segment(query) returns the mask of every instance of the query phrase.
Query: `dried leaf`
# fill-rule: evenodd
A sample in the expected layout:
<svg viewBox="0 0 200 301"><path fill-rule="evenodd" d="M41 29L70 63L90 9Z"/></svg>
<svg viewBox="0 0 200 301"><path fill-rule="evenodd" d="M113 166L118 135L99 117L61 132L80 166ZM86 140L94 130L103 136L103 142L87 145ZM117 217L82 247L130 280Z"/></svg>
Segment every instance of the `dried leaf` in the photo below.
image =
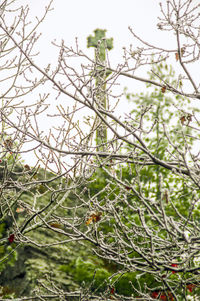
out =
<svg viewBox="0 0 200 301"><path fill-rule="evenodd" d="M46 192L47 189L45 185L42 184L41 183L37 189L40 194L44 194L42 193Z"/></svg>
<svg viewBox="0 0 200 301"><path fill-rule="evenodd" d="M24 164L24 168L27 170L30 170L31 169L29 165L27 164L25 166Z"/></svg>
<svg viewBox="0 0 200 301"><path fill-rule="evenodd" d="M9 138L10 139L6 139L4 142L4 146L8 149L11 149L13 145L13 141Z"/></svg>
<svg viewBox="0 0 200 301"><path fill-rule="evenodd" d="M166 86L164 86L161 88L161 92L164 93L166 92Z"/></svg>
<svg viewBox="0 0 200 301"><path fill-rule="evenodd" d="M184 47L182 47L181 50L181 56L183 56L185 52L186 48Z"/></svg>
<svg viewBox="0 0 200 301"><path fill-rule="evenodd" d="M189 113L187 117L188 123L189 124L192 120L192 115L190 114Z"/></svg>
<svg viewBox="0 0 200 301"><path fill-rule="evenodd" d="M179 264L171 264L172 267L176 267L177 269L178 265ZM172 275L173 274L177 273L177 271L172 271Z"/></svg>
<svg viewBox="0 0 200 301"><path fill-rule="evenodd" d="M99 221L100 221L102 213L103 212L95 212L97 213L92 213L88 219L87 218L86 225L92 224L91 223L91 222L95 223Z"/></svg>
<svg viewBox="0 0 200 301"><path fill-rule="evenodd" d="M11 234L8 238L8 240L10 244L13 243L14 239L15 239L15 235L13 234Z"/></svg>
<svg viewBox="0 0 200 301"><path fill-rule="evenodd" d="M196 286L195 284L189 284L186 286L189 291L192 292L193 290Z"/></svg>
<svg viewBox="0 0 200 301"><path fill-rule="evenodd" d="M182 125L184 125L185 121L186 121L186 117L184 116L183 115L180 119Z"/></svg>
<svg viewBox="0 0 200 301"><path fill-rule="evenodd" d="M87 218L86 225L89 225L92 221L94 219L90 218L88 220Z"/></svg>
<svg viewBox="0 0 200 301"><path fill-rule="evenodd" d="M177 51L175 54L176 61L180 60L179 59L179 55Z"/></svg>
<svg viewBox="0 0 200 301"><path fill-rule="evenodd" d="M24 212L25 209L22 207L18 207L16 210L17 213L21 213Z"/></svg>
<svg viewBox="0 0 200 301"><path fill-rule="evenodd" d="M152 292L151 296L153 299L157 299L166 301L169 300L173 301L174 299L172 294L170 293L172 292L168 292L166 296L166 293L159 291L155 291L153 292ZM168 294L168 298L167 296Z"/></svg>
<svg viewBox="0 0 200 301"><path fill-rule="evenodd" d="M152 291L151 297L155 299L157 299L159 295L159 292L155 291L153 293Z"/></svg>
<svg viewBox="0 0 200 301"><path fill-rule="evenodd" d="M50 223L49 225L54 228L56 228L61 229L62 227L62 225L58 223Z"/></svg>
<svg viewBox="0 0 200 301"><path fill-rule="evenodd" d="M163 195L163 198L162 199L167 202L166 203L170 202L169 201L169 197L168 192L166 189Z"/></svg>
<svg viewBox="0 0 200 301"><path fill-rule="evenodd" d="M102 213L100 212L96 212L98 213L94 214L91 216L93 220L93 222L97 222L100 221Z"/></svg>
<svg viewBox="0 0 200 301"><path fill-rule="evenodd" d="M180 80L178 84L179 86L180 89L183 85L183 82Z"/></svg>

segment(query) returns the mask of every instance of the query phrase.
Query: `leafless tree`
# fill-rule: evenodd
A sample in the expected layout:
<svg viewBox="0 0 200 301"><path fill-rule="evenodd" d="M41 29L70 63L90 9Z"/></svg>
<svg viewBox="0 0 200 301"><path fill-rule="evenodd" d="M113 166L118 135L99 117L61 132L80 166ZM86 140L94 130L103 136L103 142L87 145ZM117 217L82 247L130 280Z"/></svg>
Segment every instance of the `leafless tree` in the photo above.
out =
<svg viewBox="0 0 200 301"><path fill-rule="evenodd" d="M133 29L129 28L132 39L141 45L134 49L132 45L125 48L123 60L117 67L110 66L108 42L103 35L95 47L95 59L79 48L78 41L74 47L66 45L64 40L60 43L52 42L59 52L56 66L47 65L44 69L37 62L37 54L34 47L39 37L36 30L51 9L52 2L46 7L44 15L36 24L29 23L28 7L18 7L18 1L4 0L0 7L1 128L1 216L12 218L12 226L8 237L1 239L1 245L15 241L17 249L22 245L31 244L41 248L47 248L51 244L38 240L34 233L41 230L58 233L51 245L59 245L73 243L92 246L94 254L103 259L118 265L119 270L108 279L113 286L124 273L137 272L138 287L133 287L134 294L128 297L120 296L109 289L101 295L91 291L83 291L64 292L55 287L45 288L50 291L45 295L40 295L37 291L29 297L19 300L45 300L49 298L64 300L73 296L83 300L151 300L155 299L170 300L187 300L188 289L194 296L198 295L199 277L199 194L200 184L199 161L199 117L197 112L200 93L198 74L190 72L192 66L198 65L200 54L200 40L199 3L191 0L177 0L161 1L158 30L176 35L176 48L163 49L161 45L152 45L150 41L143 41ZM138 114L119 114L116 103L126 100L116 87L122 77L150 84L164 97L168 95L172 98L174 119L178 120L179 126L174 130L173 119L171 124L166 124L164 119L155 116L154 120L146 121L145 117L156 108L152 105L143 106ZM174 80L166 79L156 66L167 63L174 58L179 69ZM140 280L144 274L151 275L160 285L151 288L148 282L141 289ZM91 188L99 174L106 177L104 187L94 192ZM151 142L158 124L162 129L162 135L154 146ZM165 155L159 156L157 151L164 140ZM186 99L191 99L196 110L188 110ZM145 65L151 76L144 76L140 71ZM143 181L144 174L150 175L151 168L156 175ZM43 129L44 119L51 125L48 129ZM16 210L23 212L23 217L16 217ZM184 213L180 203L189 205ZM125 167L129 176L125 177L123 172ZM25 154L26 162L21 161ZM43 173L38 173L41 166Z"/></svg>

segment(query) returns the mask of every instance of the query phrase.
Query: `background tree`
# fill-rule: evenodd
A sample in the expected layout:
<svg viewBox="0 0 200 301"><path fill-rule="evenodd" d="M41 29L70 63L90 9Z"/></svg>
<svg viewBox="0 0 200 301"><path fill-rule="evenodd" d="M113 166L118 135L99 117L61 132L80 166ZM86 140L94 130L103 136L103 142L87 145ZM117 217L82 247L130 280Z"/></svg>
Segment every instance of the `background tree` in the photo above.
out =
<svg viewBox="0 0 200 301"><path fill-rule="evenodd" d="M16 8L17 1L4 1L1 5L1 17L0 32L1 46L0 61L3 86L1 92L1 229L1 271L7 272L6 262L14 264L27 247L37 249L37 260L40 252L50 260L50 253L46 249L54 250L53 261L60 250L62 259L57 261L60 273L64 273L70 282L64 282L64 276L59 278L54 269L53 274L43 265L49 261L32 261L31 269L38 262L38 269L47 272L46 281L39 279L39 284L33 290L29 289L30 299L79 300L106 300L110 299L131 300L142 299L185 300L189 294L196 298L199 294L199 155L197 148L199 137L198 103L199 95L199 83L189 71L189 64L195 63L199 57L199 6L192 1L172 0L162 6L158 29L171 31L176 35L177 45L175 49L163 49L145 42L130 28L133 37L143 43L142 47L125 49L124 62L115 68L89 56L78 48L54 43L59 50L58 62L55 68L50 65L43 69L35 61L34 47L38 38L36 30L43 18L32 27L28 22L28 7ZM137 95L127 92L127 98L134 100L132 113L120 117L116 108L118 97L113 91L120 75L152 85L150 94ZM109 76L101 78L106 98L110 103L109 107L98 106L98 94L95 74L102 68L110 72ZM96 116L107 129L107 139L103 150L96 145L93 137L96 130L93 126ZM183 71L177 76L166 61L172 53ZM3 298L7 295L28 295L28 289L18 293L3 285L2 290ZM41 119L50 117L55 123L48 132L41 128ZM21 156L24 152L36 157L35 166L23 162ZM144 66L149 67L149 76L143 77L134 75ZM71 56L81 60L81 69L68 64ZM65 260L63 254L68 248L68 255L74 250L79 250L79 257L73 256ZM58 93L53 105L46 90ZM19 276L24 280L28 273L25 268ZM78 119L84 115L84 130ZM31 91L35 91L34 97L30 102ZM192 108L187 104L193 99ZM44 14L50 10L51 2Z"/></svg>

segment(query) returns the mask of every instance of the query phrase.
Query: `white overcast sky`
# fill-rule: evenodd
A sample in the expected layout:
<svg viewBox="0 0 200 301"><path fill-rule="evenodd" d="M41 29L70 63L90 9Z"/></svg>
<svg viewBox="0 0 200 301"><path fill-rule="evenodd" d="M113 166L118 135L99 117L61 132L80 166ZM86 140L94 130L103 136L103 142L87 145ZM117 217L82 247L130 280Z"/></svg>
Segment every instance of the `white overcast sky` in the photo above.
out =
<svg viewBox="0 0 200 301"><path fill-rule="evenodd" d="M130 25L138 35L152 44L169 49L175 49L175 35L161 32L157 29L158 17L160 14L160 9L159 2L166 3L166 0L103 0L99 1L95 0L54 0L52 6L53 10L49 13L39 29L42 34L38 47L40 53L37 59L40 62L41 66L45 66L49 63L56 63L56 57L57 51L51 43L55 38L59 44L62 38L65 42L65 46L75 45L75 38L77 37L81 49L93 57L94 53L94 49L87 49L87 37L92 34L94 30L98 28L107 30L107 38L113 37L114 41L114 49L109 52L111 66L123 61L123 46L129 48L130 44L137 46L128 28ZM33 21L35 16L42 16L45 6L49 4L49 0L17 0L16 3L28 4L30 7L31 18ZM121 81L122 89L127 86L129 91L133 93L146 90L145 84L125 78ZM130 105L123 100L122 107L126 109L125 111L130 112ZM171 62L176 69L177 63L174 56ZM200 0L192 0L197 3Z"/></svg>
<svg viewBox="0 0 200 301"><path fill-rule="evenodd" d="M161 16L160 9L160 2L165 6L167 0L103 0L99 1L95 0L54 0L52 4L53 11L49 12L46 18L39 28L39 30L42 34L41 38L37 46L40 52L38 59L41 66L47 66L48 63L54 64L57 60L58 49L54 47L51 43L55 38L59 45L62 38L65 42L66 46L74 46L76 37L78 38L79 46L82 50L87 52L93 59L94 55L94 48L87 49L87 37L92 34L94 30L98 28L107 30L106 36L114 38L114 48L109 52L109 56L112 66L116 67L117 63L123 62L123 46L129 48L130 43L134 47L138 46L132 36L128 28L129 26L133 28L134 32L144 40L154 45L168 49L176 49L176 38L171 31L170 33L158 30L157 25L158 21L158 16ZM36 16L41 17L44 12L44 7L48 5L49 0L18 0L17 3L29 4L32 22ZM145 84L125 78L121 80L121 90L127 86L129 91L133 93L146 90ZM177 70L178 64L173 53L170 61ZM200 0L193 0L194 4ZM127 107L127 103L125 107L123 100L123 108ZM144 72L143 77L148 77ZM128 106L127 110L131 111Z"/></svg>
<svg viewBox="0 0 200 301"><path fill-rule="evenodd" d="M76 37L78 38L79 46L85 52L92 57L94 56L94 49L87 49L87 37L92 34L94 30L98 28L107 30L107 38L113 37L114 41L114 48L109 52L109 56L111 63L111 67L115 67L119 63L123 62L123 46L128 48L131 43L133 48L138 46L132 36L128 28L129 26L133 28L134 32L144 40L154 45L168 49L176 49L176 37L171 33L161 31L157 29L158 16L161 16L160 9L160 2L165 6L167 0L103 0L99 1L95 0L54 0L52 4L53 9L47 16L39 28L42 35L37 45L37 49L41 52L36 60L39 61L41 67L47 66L47 63L56 64L58 51L51 43L55 38L59 45L62 38L67 46L74 46ZM39 17L43 15L45 6L47 6L50 0L17 0L15 4L27 4L30 8L31 22L36 16ZM124 78L121 85L133 87L131 92L138 92L145 89L145 84ZM178 65L173 53L170 62L176 70ZM198 3L200 0L193 0L193 3ZM144 73L143 77L148 77Z"/></svg>
<svg viewBox="0 0 200 301"><path fill-rule="evenodd" d="M127 26L131 26L137 33L140 36L152 43L157 43L162 41L163 45L168 45L169 41L167 42L164 36L162 36L156 26L159 13L159 0L103 0L99 1L95 0L54 0L52 6L54 9L47 17L40 28L42 35L40 52L44 62L52 61L54 56L53 53L53 47L47 43L55 39L59 42L62 38L67 46L74 45L76 36L78 39L80 47L81 48L88 51L92 56L94 49L87 49L87 36L94 33L92 32L97 28L108 30L106 36L114 38L114 49L110 53L110 58L112 62L119 62L123 54L122 47L127 47L134 42ZM31 11L33 15L41 15L44 7L49 2L46 0L36 0L30 2L27 0L25 1L30 3Z"/></svg>
<svg viewBox="0 0 200 301"><path fill-rule="evenodd" d="M51 40L55 38L59 39L63 38L66 44L72 44L75 37L78 37L81 47L85 46L87 36L91 34L94 29L99 28L108 30L107 35L114 38L114 45L117 50L124 46L131 43L131 36L128 30L128 26L131 26L137 30L138 34L144 37L157 42L155 35L156 29L157 17L159 13L159 0L103 0L99 1L95 0L54 0L53 5L54 11L50 12L42 27L45 37ZM42 8L49 2L46 0L36 0L30 2L32 13L36 15L41 14Z"/></svg>
<svg viewBox="0 0 200 301"><path fill-rule="evenodd" d="M59 44L62 38L67 46L74 46L77 36L80 48L93 57L94 49L87 49L87 37L92 34L94 30L98 28L107 30L107 38L113 37L114 41L114 48L109 53L109 57L111 62L111 66L115 67L118 63L123 62L123 46L129 48L130 43L134 47L138 46L132 36L128 28L129 26L133 28L134 32L140 37L151 44L168 49L176 49L176 36L171 32L165 32L158 30L157 25L158 21L158 16L162 16L160 10L160 2L165 6L167 0L103 0L99 1L95 0L54 0L52 6L53 10L48 15L39 29L42 34L39 44L40 55L39 57L41 64L54 63L56 58L57 50L51 43L55 38ZM37 16L43 15L44 8L49 2L49 0L19 0L26 3L30 6L31 16ZM139 92L145 88L145 84L124 78L121 85L128 86L134 86L133 92ZM174 54L172 52L170 62L176 70L179 64L176 62ZM199 0L193 0L194 4L199 2ZM144 73L143 77L148 77Z"/></svg>
<svg viewBox="0 0 200 301"><path fill-rule="evenodd" d="M54 0L52 6L54 9L49 13L39 29L42 34L39 44L40 54L38 58L42 65L45 66L49 63L54 63L56 59L57 49L50 43L55 39L59 44L62 38L67 46L75 46L75 39L77 36L80 48L88 53L92 58L94 55L94 48L87 49L87 37L92 34L96 28L107 29L106 38L112 37L114 41L114 47L109 53L111 64L112 67L123 61L123 46L128 48L131 43L133 47L137 46L128 28L130 25L136 33L144 39L154 44L169 48L169 44L173 45L175 37L164 34L157 29L158 17L160 11L159 0L103 0L99 1L95 0ZM27 3L30 7L31 16L41 16L44 11L44 7L50 2L47 0L36 0L32 1L26 0L20 0L24 3ZM138 92L144 90L145 84L127 79L122 77L121 85L122 91L125 86L132 87L128 90L132 92Z"/></svg>

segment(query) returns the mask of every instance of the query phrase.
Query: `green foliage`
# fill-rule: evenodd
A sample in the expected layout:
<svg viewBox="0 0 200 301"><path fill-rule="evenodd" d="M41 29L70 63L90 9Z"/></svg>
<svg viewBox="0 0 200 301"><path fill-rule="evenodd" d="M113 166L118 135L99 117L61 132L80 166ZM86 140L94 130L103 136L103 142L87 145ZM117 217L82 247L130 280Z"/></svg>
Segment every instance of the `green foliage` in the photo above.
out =
<svg viewBox="0 0 200 301"><path fill-rule="evenodd" d="M7 265L12 266L14 266L17 259L17 252L15 249L15 243L14 243L11 245L10 245L8 240L7 239L7 243L3 245L0 245L0 272L1 272L5 269ZM2 238L6 236L7 232L7 225L6 221L1 221L0 226L0 238Z"/></svg>
<svg viewBox="0 0 200 301"><path fill-rule="evenodd" d="M96 291L104 291L106 287L106 283L110 274L107 270L103 268L99 268L93 263L89 261L84 261L79 258L77 258L75 266L75 278L80 284L84 282L87 286L91 284L92 282L92 289Z"/></svg>
<svg viewBox="0 0 200 301"><path fill-rule="evenodd" d="M173 260L183 267L185 263L181 253L172 235L166 229L161 227L159 221L164 221L163 212L175 222L179 223L180 218L191 219L191 223L187 226L188 236L193 235L193 223L199 226L200 214L200 204L193 204L193 199L198 197L200 192L194 188L194 183L190 180L185 181L185 177L175 173L161 166L142 164L148 160L143 151L135 151L131 145L125 145L123 150L133 152L139 164L130 163L116 164L113 169L112 162L102 162L87 182L72 190L67 197L62 200L66 186L70 187L70 180L66 185L66 179L55 179L56 176L41 169L31 171L24 175L22 164L17 171L7 164L9 177L18 175L19 184L33 180L42 182L31 189L17 195L9 190L7 195L11 203L11 207L20 225L24 225L29 216L27 210L22 214L16 215L16 208L18 200L28 206L34 202L38 211L49 204L49 218L45 212L41 213L40 218L35 217L35 221L42 224L41 219L45 219L45 230L39 227L31 229L26 235L38 243L42 242L50 245L63 239L62 234L54 232L47 225L63 230L67 226L63 223L55 224L53 217L57 216L70 223L74 214L77 219L78 229L88 235L92 240L94 235L102 234L104 244L109 246L118 256L117 260L109 261L104 256L100 259L94 254L97 250L101 256L104 252L88 242L84 242L84 245L73 243L52 248L50 252L43 250L43 254L27 259L26 263L29 268L29 276L38 274L43 276L51 270L53 274L52 278L66 289L77 287L86 288L96 294L104 293L109 295L110 288L114 286L116 294L127 297L131 296L138 297L141 291L150 295L154 291L162 291L165 277L171 284L178 284L181 277L186 283L193 283L192 275L184 272L174 273L168 269L172 263L167 261L165 255L160 246L164 240L175 245L167 251L172 257L176 249L181 254ZM180 150L184 151L186 138L189 145L192 145L191 129L180 122L181 115L192 113L188 100L180 96L170 97L159 88L155 89L148 93L136 94L126 93L127 98L133 106L131 113L133 122L132 126L137 129L140 121L144 124L146 133L142 133L142 139L157 159L165 161L173 161L174 152L173 143ZM165 65L160 65L155 73L162 75L162 79L175 85L172 68ZM146 265L145 256L140 256L140 246L148 253L152 248L152 237L156 238L154 254L156 265L154 263ZM138 261L141 266L138 270L130 269L117 261L124 252L128 255L128 260ZM12 249L16 244L5 247L0 246L0 256L3 257L11 251L13 257L9 257L9 264L13 265L16 260L16 254ZM53 207L49 201L52 195L52 191L60 190L56 200L62 203L51 211ZM97 223L93 221L87 225L85 224L92 211L102 213L101 217ZM12 227L12 223L7 226L3 221L0 225L0 235L5 238ZM126 250L119 249L119 239L115 234L115 230L127 246ZM176 292L180 297L185 289L187 294L195 295L183 287L177 287ZM195 267L195 260L188 258L187 266ZM111 171L114 171L118 183L113 180ZM151 231L151 235L146 234L144 225ZM141 193L147 206L139 199ZM147 210L150 200L152 214ZM2 262L0 269L4 270L7 266ZM106 207L108 201L114 207ZM139 247L133 250L131 243ZM5 174L5 165L2 164L3 174ZM31 220L28 227L34 226ZM192 161L188 157L188 164ZM198 287L194 292L198 294ZM52 263L53 259L57 263Z"/></svg>
<svg viewBox="0 0 200 301"><path fill-rule="evenodd" d="M84 287L90 287L91 291L101 292L105 291L108 285L108 279L112 274L108 272L105 268L101 267L102 263L98 260L97 259L95 263L89 260L84 260L79 257L73 262L72 262L68 265L64 265L60 266L60 270L70 274L76 282L80 285Z"/></svg>
<svg viewBox="0 0 200 301"><path fill-rule="evenodd" d="M91 182L87 186L89 194L84 197L90 200L90 210L105 206L107 200L115 200L115 208L124 226L131 230L134 226L137 230L137 235L130 231L125 235L122 231L112 213L104 212L98 224L98 230L104 233L104 242L111 245L113 250L117 250L118 241L113 234L114 229L118 229L122 239L128 242L129 238L136 245L142 245L147 251L151 249L152 243L150 238L146 236L140 228L142 228L141 218L138 213L138 209L143 210L143 217L147 228L151 230L152 235L160 238L161 242L166 240L173 243L173 238L166 229L160 229L160 225L157 219L151 217L136 193L141 193L146 199L150 199L153 205L152 209L160 220L163 220L162 207L168 217L172 217L174 221L180 222L180 215L183 219L192 218L195 223L199 223L199 204L193 209L192 199L199 194L198 190L194 191L193 182L188 179L186 184L185 178L163 167L155 165L143 165L125 164L115 168L116 177L123 183L127 183L127 186L116 184L108 173L111 168L107 163L106 169L98 168L91 178ZM175 153L174 144L180 150L185 151L185 138L189 146L193 144L190 127L184 127L180 120L181 116L194 112L198 112L198 109L192 111L189 100L181 96L171 97L162 92L160 88L155 88L152 92L144 94L127 94L127 98L133 104L132 117L134 129L138 127L138 120L142 117L142 122L145 126L146 135L142 133L142 139L155 157L164 161L172 161ZM102 259L97 265L87 258L93 256L89 246L85 251L84 260L79 258L72 264L73 268L63 267L66 273L71 273L80 285L85 285L95 291L108 290L110 286L114 285L116 293L123 296L138 296L138 291L143 291L150 294L155 290L162 291L163 284L162 277L168 277L172 283L177 283L180 276L188 282L190 276L183 273L166 272L164 267L162 273L157 275L155 270L146 273L138 271L123 272L123 266L116 265L117 276L113 276L112 266ZM173 69L161 64L155 72L164 80L173 85L177 84L173 79ZM128 248L129 258L140 260L141 264L145 263L144 259L139 257L139 253ZM153 251L159 255L158 261L164 262L166 266L170 266L172 262L165 262L165 258L160 255L159 245L157 245L157 251ZM136 155L142 163L146 158L143 152L137 151ZM183 257L173 259L183 265ZM176 293L181 296L183 292L182 288L177 288ZM132 151L132 145L125 145L126 151ZM189 264L195 266L192 258ZM132 203L131 208L126 205ZM186 289L187 294L192 293ZM168 252L173 253L175 249ZM93 227L93 223L89 227Z"/></svg>

